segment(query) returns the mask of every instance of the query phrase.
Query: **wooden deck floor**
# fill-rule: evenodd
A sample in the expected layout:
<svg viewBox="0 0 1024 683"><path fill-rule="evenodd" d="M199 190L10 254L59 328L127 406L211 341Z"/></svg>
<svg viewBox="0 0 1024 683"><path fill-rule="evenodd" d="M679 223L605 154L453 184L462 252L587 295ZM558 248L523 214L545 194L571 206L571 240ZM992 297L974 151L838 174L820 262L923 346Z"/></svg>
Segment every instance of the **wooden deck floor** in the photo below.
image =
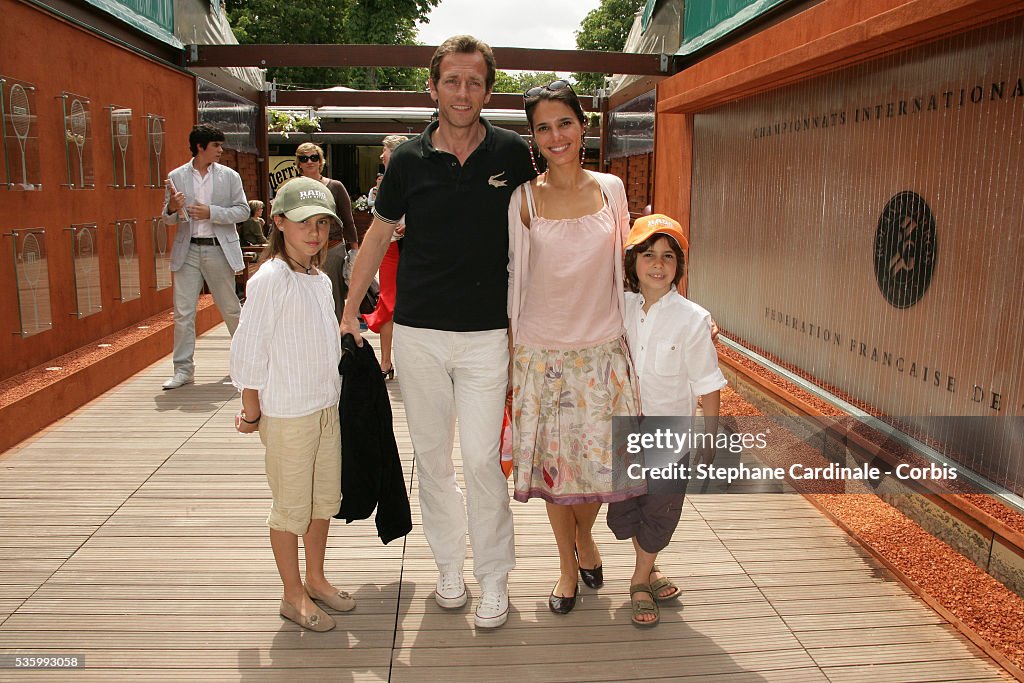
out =
<svg viewBox="0 0 1024 683"><path fill-rule="evenodd" d="M685 590L681 603L662 608L662 624L645 631L630 626L627 596L631 551L598 522L607 583L599 592L581 587L582 601L568 617L550 614L545 602L556 576L554 546L542 503L515 504L518 566L511 578L512 612L507 626L492 633L473 630L471 609L442 613L431 598L436 571L420 528L412 454L397 382L392 383L397 435L411 486L415 530L405 539L381 546L371 522L331 525L327 574L358 598L357 611L338 617L338 629L326 634L307 633L277 616L279 585L264 525L269 502L260 441L233 432L237 395L226 379L228 337L222 325L199 340L197 384L171 392L159 390L171 366L166 358L0 458L0 654L85 655L86 667L75 671L0 669L0 680L102 681L125 680L293 681L321 674L330 681L633 681L637 680L835 682L990 681L1010 679L798 495L695 496L688 499L679 533L659 563ZM467 566L471 593L479 593Z"/></svg>

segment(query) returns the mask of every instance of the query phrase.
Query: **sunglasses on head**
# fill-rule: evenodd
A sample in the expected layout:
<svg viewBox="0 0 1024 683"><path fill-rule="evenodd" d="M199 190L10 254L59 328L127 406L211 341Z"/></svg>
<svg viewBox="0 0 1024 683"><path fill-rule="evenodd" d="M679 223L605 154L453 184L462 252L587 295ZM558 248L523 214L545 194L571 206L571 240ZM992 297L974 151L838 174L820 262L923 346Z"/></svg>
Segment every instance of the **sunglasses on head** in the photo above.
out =
<svg viewBox="0 0 1024 683"><path fill-rule="evenodd" d="M319 154L315 153L310 155L297 155L297 158L300 163L315 162L319 162L321 158Z"/></svg>
<svg viewBox="0 0 1024 683"><path fill-rule="evenodd" d="M524 95L524 99L538 96L545 91L557 92L567 88L575 94L575 92L569 82L565 80L559 79L552 82L546 85L540 86L536 86L525 91Z"/></svg>

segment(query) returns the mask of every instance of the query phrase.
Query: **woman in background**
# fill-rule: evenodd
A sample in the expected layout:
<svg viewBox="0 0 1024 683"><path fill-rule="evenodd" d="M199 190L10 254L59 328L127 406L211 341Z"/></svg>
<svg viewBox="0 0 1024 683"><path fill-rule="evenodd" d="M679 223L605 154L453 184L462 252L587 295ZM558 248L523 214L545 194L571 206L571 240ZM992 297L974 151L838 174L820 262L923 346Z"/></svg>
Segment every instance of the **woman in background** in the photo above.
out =
<svg viewBox="0 0 1024 683"><path fill-rule="evenodd" d="M322 175L326 160L323 149L314 143L307 142L299 145L296 151L296 166L299 170L300 175L322 183L331 193L337 208L336 213L340 221L332 220L329 242L332 246L343 240L349 249L358 248L360 237L357 232L352 212L351 199L346 188L341 182Z"/></svg>
<svg viewBox="0 0 1024 683"><path fill-rule="evenodd" d="M405 225L401 222L392 237L392 241L380 265L379 274L380 294L376 308L373 313L363 316L369 329L380 334L381 342L381 368L386 379L394 378L394 368L392 360L393 311L396 293L396 277L399 258L398 240L404 235ZM408 140L406 136L392 135L382 140L383 150L379 158L386 169L393 151L400 145Z"/></svg>
<svg viewBox="0 0 1024 683"><path fill-rule="evenodd" d="M300 144L296 151L296 164L302 177L306 177L321 183L330 191L337 207L336 214L339 220L332 219L329 240L330 247L321 269L329 278L331 282L336 315L339 321L348 289L343 274L345 259L348 250L358 248L360 237L357 233L351 206L351 199L344 185L339 181L323 176L322 172L326 162L324 153L321 147L311 142Z"/></svg>
<svg viewBox="0 0 1024 683"><path fill-rule="evenodd" d="M262 217L264 209L264 203L259 200L250 200L248 203L250 210L250 217L245 221L237 225L240 241L243 246L258 246L265 245L267 241L264 230L265 223Z"/></svg>

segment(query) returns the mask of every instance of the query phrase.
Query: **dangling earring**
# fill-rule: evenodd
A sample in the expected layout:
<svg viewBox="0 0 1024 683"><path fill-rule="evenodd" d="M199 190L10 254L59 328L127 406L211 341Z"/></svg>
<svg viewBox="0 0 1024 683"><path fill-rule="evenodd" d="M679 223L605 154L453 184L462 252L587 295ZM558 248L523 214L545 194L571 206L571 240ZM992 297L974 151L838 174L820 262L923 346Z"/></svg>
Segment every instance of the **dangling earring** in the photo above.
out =
<svg viewBox="0 0 1024 683"><path fill-rule="evenodd" d="M585 163L585 156L586 152L585 143L585 135L581 139L581 149L580 162L582 168Z"/></svg>
<svg viewBox="0 0 1024 683"><path fill-rule="evenodd" d="M531 162L535 172L539 177L540 173L537 165L534 153L534 148L532 142L529 147Z"/></svg>

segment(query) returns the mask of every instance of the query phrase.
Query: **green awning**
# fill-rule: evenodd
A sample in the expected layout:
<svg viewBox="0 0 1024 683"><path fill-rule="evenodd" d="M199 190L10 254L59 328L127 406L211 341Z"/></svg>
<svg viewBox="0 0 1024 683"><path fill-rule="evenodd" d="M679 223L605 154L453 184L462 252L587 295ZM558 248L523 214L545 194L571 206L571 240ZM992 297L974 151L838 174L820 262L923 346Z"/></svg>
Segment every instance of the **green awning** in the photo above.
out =
<svg viewBox="0 0 1024 683"><path fill-rule="evenodd" d="M684 4L683 41L677 54L689 54L716 41L763 14L770 9L787 0L691 0ZM648 0L648 7L653 9L656 0Z"/></svg>
<svg viewBox="0 0 1024 683"><path fill-rule="evenodd" d="M164 43L176 48L183 48L183 43L174 36L174 9L172 0L85 0L91 5L144 33Z"/></svg>
<svg viewBox="0 0 1024 683"><path fill-rule="evenodd" d="M641 16L641 27L644 32L648 30L655 11L658 0L647 0Z"/></svg>

